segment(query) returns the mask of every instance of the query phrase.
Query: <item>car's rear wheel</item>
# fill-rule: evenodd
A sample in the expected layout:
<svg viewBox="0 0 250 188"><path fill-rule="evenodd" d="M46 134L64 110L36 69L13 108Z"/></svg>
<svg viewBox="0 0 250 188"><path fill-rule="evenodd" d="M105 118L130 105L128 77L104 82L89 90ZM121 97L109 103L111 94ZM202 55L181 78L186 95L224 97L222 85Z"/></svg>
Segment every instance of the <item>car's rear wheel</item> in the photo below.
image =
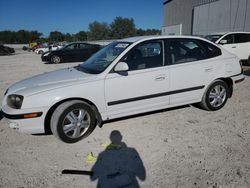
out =
<svg viewBox="0 0 250 188"><path fill-rule="evenodd" d="M201 103L200 102L201 106L202 107L207 110L213 111L221 109L225 104L226 103L229 96L229 91L228 86L224 81L220 80L215 80L208 88L204 94Z"/></svg>
<svg viewBox="0 0 250 188"><path fill-rule="evenodd" d="M51 130L54 135L58 138L64 142L69 143L74 143L88 136L95 129L96 123L95 113L92 107L86 103L82 101L78 100L72 100L74 101L69 101L62 104L57 107L52 116L51 121Z"/></svg>
<svg viewBox="0 0 250 188"><path fill-rule="evenodd" d="M51 63L52 63L56 64L61 63L61 58L59 56L55 55L54 54L51 58Z"/></svg>

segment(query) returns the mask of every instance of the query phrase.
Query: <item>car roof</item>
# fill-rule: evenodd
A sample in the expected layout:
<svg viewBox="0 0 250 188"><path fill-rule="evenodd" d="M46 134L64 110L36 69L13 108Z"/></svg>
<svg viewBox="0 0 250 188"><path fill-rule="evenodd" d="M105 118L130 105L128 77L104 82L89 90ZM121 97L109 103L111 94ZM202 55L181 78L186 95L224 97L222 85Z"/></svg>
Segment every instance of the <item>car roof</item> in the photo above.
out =
<svg viewBox="0 0 250 188"><path fill-rule="evenodd" d="M234 31L230 32L224 32L212 33L208 35L221 35L234 34L238 34L236 33L241 34L250 34L250 32L242 31Z"/></svg>
<svg viewBox="0 0 250 188"><path fill-rule="evenodd" d="M176 38L185 38L196 39L200 39L204 40L202 38L194 36L186 36L180 35L182 36L178 35L152 35L150 36L139 36L126 38L117 40L119 42L129 42L134 43L140 41L157 39L161 39Z"/></svg>

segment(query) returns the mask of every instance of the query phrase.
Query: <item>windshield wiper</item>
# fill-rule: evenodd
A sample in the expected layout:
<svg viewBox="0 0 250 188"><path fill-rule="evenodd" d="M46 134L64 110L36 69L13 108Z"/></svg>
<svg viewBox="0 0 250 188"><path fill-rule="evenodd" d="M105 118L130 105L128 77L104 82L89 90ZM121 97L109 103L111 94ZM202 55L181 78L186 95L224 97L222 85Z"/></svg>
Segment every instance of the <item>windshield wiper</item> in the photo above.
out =
<svg viewBox="0 0 250 188"><path fill-rule="evenodd" d="M99 71L94 70L84 67L82 67L80 63L79 65L73 68L77 69L79 71L84 72L90 74L98 74L101 72Z"/></svg>

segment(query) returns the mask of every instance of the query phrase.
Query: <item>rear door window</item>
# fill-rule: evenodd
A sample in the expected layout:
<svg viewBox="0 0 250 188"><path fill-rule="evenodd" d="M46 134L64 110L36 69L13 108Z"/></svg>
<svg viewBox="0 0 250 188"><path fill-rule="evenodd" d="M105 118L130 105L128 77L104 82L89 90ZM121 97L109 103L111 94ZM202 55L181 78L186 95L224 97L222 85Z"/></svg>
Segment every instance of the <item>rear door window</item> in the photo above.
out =
<svg viewBox="0 0 250 188"><path fill-rule="evenodd" d="M186 39L179 38L175 39L170 39L166 40L166 45L168 50L167 57L166 57L171 64L179 64L197 61L212 58L221 55L221 49L216 46L210 43L203 40L195 39Z"/></svg>
<svg viewBox="0 0 250 188"><path fill-rule="evenodd" d="M199 42L193 39L170 39L168 43L169 47L170 59L171 64L178 64L191 62L205 59L207 58L207 54L206 49L203 48L199 43Z"/></svg>
<svg viewBox="0 0 250 188"><path fill-rule="evenodd" d="M235 34L235 43L241 43L250 42L250 34L244 33L240 33L242 34Z"/></svg>

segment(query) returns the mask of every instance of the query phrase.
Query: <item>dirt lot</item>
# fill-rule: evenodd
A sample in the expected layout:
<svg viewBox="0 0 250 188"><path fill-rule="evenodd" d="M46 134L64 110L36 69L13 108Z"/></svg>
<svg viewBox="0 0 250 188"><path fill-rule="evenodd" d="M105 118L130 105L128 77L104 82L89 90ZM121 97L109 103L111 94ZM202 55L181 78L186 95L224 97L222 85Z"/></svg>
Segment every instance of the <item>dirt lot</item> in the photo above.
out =
<svg viewBox="0 0 250 188"><path fill-rule="evenodd" d="M22 134L9 128L5 119L0 120L0 187L20 188L25 187L73 187L92 188L97 186L97 181L92 181L89 176L79 175L61 175L63 169L91 170L94 163L90 164L86 162L86 156L91 151L96 157L100 153L105 154L102 144L110 142L110 133L114 130L119 130L123 138L122 140L127 146L127 150L112 150L112 159L105 161L107 168L115 166L118 160L128 161L134 158L126 154L126 151L138 153L142 162L140 173L146 172L146 177L141 176L141 180L137 178L140 186L144 188L173 188L184 188L206 187L217 188L250 187L250 72L249 69L246 73L246 78L223 109L216 112L209 112L190 106L158 112L113 122L105 124L103 128L98 128L86 139L74 144L64 144L52 135L42 135L38 136ZM56 65L45 64L40 60L40 56L30 52L17 51L16 55L0 57L0 100L9 85L19 80L36 74L66 67L74 66L79 63L68 63Z"/></svg>

